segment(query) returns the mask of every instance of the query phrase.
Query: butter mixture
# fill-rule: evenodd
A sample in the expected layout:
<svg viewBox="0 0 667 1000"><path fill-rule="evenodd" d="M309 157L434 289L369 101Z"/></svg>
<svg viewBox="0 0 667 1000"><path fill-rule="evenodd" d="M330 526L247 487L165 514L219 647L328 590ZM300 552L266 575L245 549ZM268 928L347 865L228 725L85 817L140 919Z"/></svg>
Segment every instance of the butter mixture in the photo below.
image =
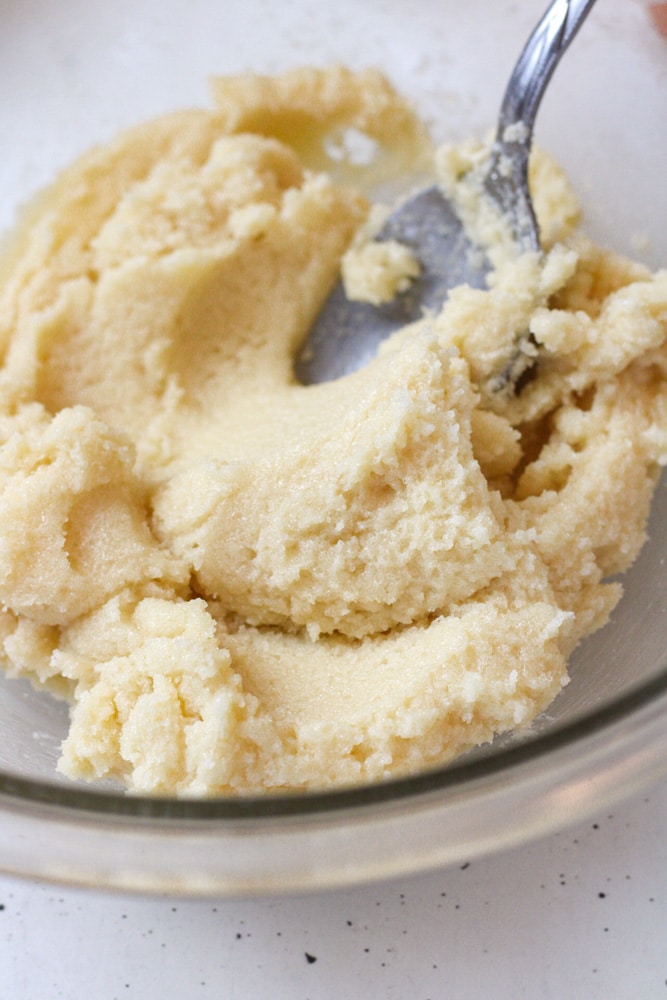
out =
<svg viewBox="0 0 667 1000"><path fill-rule="evenodd" d="M386 248L364 239L370 211L363 189L430 163L450 186L485 155L475 143L432 153L424 129L379 73L335 69L215 80L213 109L180 112L140 126L83 156L31 207L3 260L0 281L0 640L6 675L25 676L71 704L71 725L59 766L72 779L117 779L133 792L209 795L313 788L375 780L445 762L502 732L527 726L567 683L567 657L581 638L605 623L622 590L607 578L630 565L642 545L652 491L667 454L667 276L602 250L576 231L577 203L559 169L535 152L531 178L545 254L503 259L485 291L457 287L441 312L395 334L365 369L333 382L304 388L292 376L293 356L343 266L350 294L382 302L409 284L419 266L398 244ZM354 136L366 142L371 163L344 154Z"/></svg>

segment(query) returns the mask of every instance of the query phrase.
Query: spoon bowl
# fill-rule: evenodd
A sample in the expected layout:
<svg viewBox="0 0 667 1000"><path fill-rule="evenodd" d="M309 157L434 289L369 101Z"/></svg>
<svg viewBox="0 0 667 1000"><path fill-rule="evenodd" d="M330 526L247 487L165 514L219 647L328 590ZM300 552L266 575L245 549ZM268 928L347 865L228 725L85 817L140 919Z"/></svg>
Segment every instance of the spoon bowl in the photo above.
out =
<svg viewBox="0 0 667 1000"><path fill-rule="evenodd" d="M467 228L455 204L437 184L403 201L376 236L376 241L397 241L411 252L419 265L419 275L391 301L378 306L348 298L343 282L339 282L330 294L299 351L294 368L297 380L305 385L334 380L362 367L376 354L379 344L396 330L441 307L451 289L462 284L483 288L491 268L488 251ZM528 185L528 165L537 109L556 67L596 0L553 0L524 46L512 73L501 104L495 138L488 157L474 181L478 191L506 223L519 252L540 252L539 232Z"/></svg>

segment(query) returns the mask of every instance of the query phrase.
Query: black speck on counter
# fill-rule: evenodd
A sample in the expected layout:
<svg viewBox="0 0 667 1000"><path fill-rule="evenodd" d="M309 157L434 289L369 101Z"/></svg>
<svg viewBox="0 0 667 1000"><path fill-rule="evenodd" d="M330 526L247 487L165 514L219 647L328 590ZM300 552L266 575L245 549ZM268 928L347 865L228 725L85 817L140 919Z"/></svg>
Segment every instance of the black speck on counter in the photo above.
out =
<svg viewBox="0 0 667 1000"><path fill-rule="evenodd" d="M460 870L464 871L470 867L470 862L466 862L460 866Z"/></svg>
<svg viewBox="0 0 667 1000"><path fill-rule="evenodd" d="M312 964L316 962L317 961L317 957L307 952L305 952L305 957L308 964Z"/></svg>
<svg viewBox="0 0 667 1000"><path fill-rule="evenodd" d="M6 908L4 903L0 903L0 911L4 911L5 909Z"/></svg>

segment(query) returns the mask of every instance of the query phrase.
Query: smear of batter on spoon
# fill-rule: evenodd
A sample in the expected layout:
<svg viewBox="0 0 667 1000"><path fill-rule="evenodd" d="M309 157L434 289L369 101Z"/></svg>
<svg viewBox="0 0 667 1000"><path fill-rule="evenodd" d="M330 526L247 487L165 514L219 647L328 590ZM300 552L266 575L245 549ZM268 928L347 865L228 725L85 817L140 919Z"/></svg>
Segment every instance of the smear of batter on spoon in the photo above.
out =
<svg viewBox="0 0 667 1000"><path fill-rule="evenodd" d="M118 778L133 792L206 795L313 788L375 780L445 762L501 732L527 726L567 683L567 657L581 638L605 623L622 590L605 579L631 564L642 544L651 496L667 450L667 276L599 249L576 230L576 201L558 168L536 152L531 179L546 254L506 260L485 291L456 288L442 311L397 334L364 370L329 384L303 387L292 378L292 358L345 260L350 282L381 296L412 276L410 260L359 248L369 209L358 184L395 177L431 159L449 183L485 154L475 143L433 154L422 126L379 73L335 69L215 80L213 110L184 111L140 126L83 156L33 205L4 261L0 284L0 638L7 675L25 676L71 702L71 724L59 767L74 779ZM351 135L362 136L378 154L370 167L334 154ZM531 378L515 378L518 343Z"/></svg>

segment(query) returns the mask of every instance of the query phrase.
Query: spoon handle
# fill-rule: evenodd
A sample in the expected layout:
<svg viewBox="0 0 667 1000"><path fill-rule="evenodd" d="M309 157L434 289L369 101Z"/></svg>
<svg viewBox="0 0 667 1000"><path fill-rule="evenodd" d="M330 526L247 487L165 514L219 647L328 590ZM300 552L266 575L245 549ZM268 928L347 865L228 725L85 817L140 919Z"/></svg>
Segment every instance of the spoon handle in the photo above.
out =
<svg viewBox="0 0 667 1000"><path fill-rule="evenodd" d="M513 70L504 95L500 109L495 140L485 184L487 190L513 221L514 234L522 250L539 250L539 234L528 192L528 161L532 140L534 123L541 99L552 75L561 58L596 0L553 0L530 36Z"/></svg>
<svg viewBox="0 0 667 1000"><path fill-rule="evenodd" d="M532 131L540 101L555 68L596 0L553 0L526 43L512 73L500 108L498 130L499 140L508 125L522 123L528 130Z"/></svg>

